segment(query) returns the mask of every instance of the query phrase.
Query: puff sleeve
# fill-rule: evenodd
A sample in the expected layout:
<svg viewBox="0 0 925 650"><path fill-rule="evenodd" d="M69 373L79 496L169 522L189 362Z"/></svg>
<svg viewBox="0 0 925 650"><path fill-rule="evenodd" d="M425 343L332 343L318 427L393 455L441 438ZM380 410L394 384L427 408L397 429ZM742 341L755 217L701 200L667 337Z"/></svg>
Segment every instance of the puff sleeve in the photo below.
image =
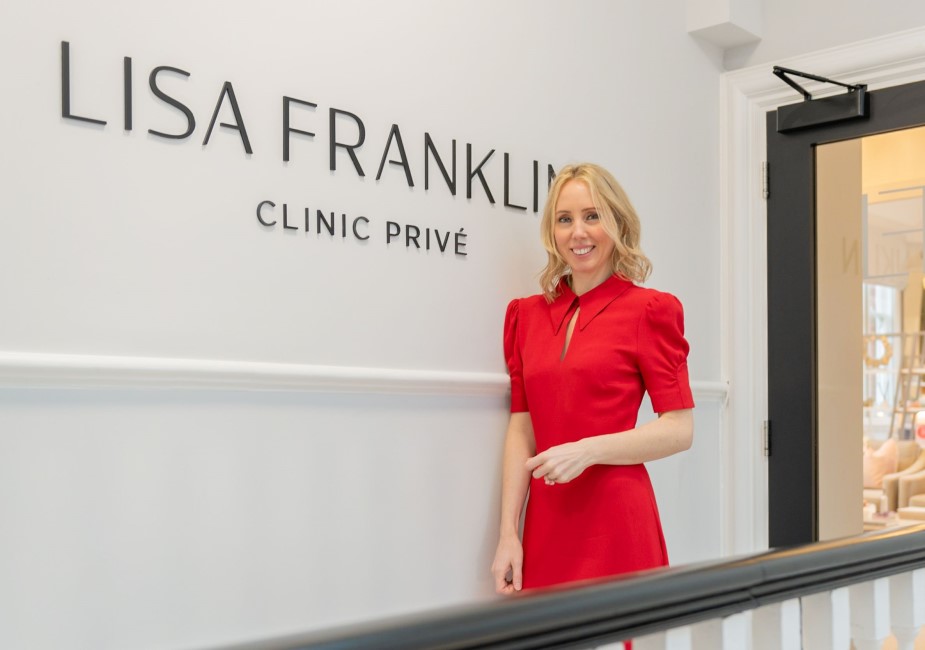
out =
<svg viewBox="0 0 925 650"><path fill-rule="evenodd" d="M649 300L639 325L638 346L638 361L644 384L656 413L692 408L694 404L690 387L687 363L689 346L684 337L683 309L679 300L671 294L659 292Z"/></svg>
<svg viewBox="0 0 925 650"><path fill-rule="evenodd" d="M529 411L524 385L521 352L518 337L518 325L520 301L516 299L509 303L505 316L503 344L505 359L510 378L511 392L511 413Z"/></svg>

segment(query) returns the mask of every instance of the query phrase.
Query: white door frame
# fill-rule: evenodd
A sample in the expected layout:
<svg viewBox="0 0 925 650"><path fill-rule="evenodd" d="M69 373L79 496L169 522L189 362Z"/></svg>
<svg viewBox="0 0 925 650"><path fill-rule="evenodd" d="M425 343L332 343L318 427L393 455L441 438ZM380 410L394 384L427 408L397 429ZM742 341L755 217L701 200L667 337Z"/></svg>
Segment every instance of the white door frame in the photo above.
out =
<svg viewBox="0 0 925 650"><path fill-rule="evenodd" d="M721 324L722 374L729 387L727 416L723 418L724 513L723 552L727 555L756 552L768 547L768 516L767 459L764 455L762 425L767 416L767 299L766 206L762 190L762 164L766 159L766 112L803 98L771 73L775 64L851 83L867 83L869 90L925 80L925 26L870 40L726 73L721 78L720 125L720 216L722 256L721 275ZM815 95L823 96L845 90L809 81L804 86ZM769 191L774 192L772 170Z"/></svg>

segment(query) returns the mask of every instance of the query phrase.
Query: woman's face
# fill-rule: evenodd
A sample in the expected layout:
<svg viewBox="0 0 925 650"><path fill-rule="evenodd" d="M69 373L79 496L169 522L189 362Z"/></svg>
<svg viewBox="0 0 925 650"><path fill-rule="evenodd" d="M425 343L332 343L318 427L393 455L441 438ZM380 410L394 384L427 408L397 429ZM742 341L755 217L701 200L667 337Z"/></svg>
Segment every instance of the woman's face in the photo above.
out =
<svg viewBox="0 0 925 650"><path fill-rule="evenodd" d="M589 188L583 181L570 180L562 187L555 208L555 221L554 234L557 251L571 269L573 280L573 288L577 288L575 282L579 282L581 290L587 290L596 286L608 278L613 272L611 259L615 245L613 241L604 229L593 203Z"/></svg>

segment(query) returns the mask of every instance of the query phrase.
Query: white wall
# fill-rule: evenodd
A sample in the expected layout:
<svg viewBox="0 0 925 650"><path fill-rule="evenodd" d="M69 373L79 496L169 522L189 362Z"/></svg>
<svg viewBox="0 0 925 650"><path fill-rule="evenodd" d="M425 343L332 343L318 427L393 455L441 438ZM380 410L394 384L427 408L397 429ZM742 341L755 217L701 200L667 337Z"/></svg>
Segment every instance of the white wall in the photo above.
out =
<svg viewBox="0 0 925 650"><path fill-rule="evenodd" d="M199 646L435 606L485 594L486 561L496 533L496 523L484 517L500 485L486 466L493 467L502 403L500 398L431 397L400 400L381 395L357 399L344 396L258 393L111 391L7 391L0 393L4 450L0 486L4 529L0 625L3 648L102 648Z"/></svg>
<svg viewBox="0 0 925 650"><path fill-rule="evenodd" d="M0 630L0 647L191 648L486 598L497 516L498 468L505 413L499 329L507 300L533 292L541 260L536 216L501 206L502 152L512 155L514 202L530 201L530 160L557 165L588 158L607 166L623 181L644 221L644 246L657 268L650 285L676 293L685 303L693 379L703 388L719 377L718 90L720 54L687 36L683 2L627 6L602 0L575 3L566 11L554 2L311 2L266 6L168 0L149 7L104 0L69 2L47 0L0 7L0 58L9 66L2 119L4 205L0 241L0 564ZM723 409L717 391L698 390L697 440L691 453L652 465L674 562L713 558L722 552L720 451ZM366 243L263 229L253 213L263 199L369 218L372 238ZM362 366L382 370L388 378L369 391L357 380L348 394L268 388L250 362L290 364L277 371L330 376ZM386 245L380 232L387 219L468 233L467 258ZM341 153L336 173L327 169L327 109L356 112L367 126L367 145L359 152L367 177L358 179ZM182 117L151 97L146 74L160 64L190 71L163 84L192 108L198 127L188 141L165 141L145 130L183 130ZM208 146L200 145L224 80L233 83L255 153L247 158L236 133L217 128ZM423 132L428 131L443 152L457 138L460 194L451 197L438 177L423 191ZM279 136L283 94L315 102L319 108L298 114L315 140L293 140L293 161L282 163ZM479 156L498 149L486 172L498 203L464 195L466 142ZM395 166L374 177L391 123L400 126L416 184L411 190ZM70 41L73 112L110 121L102 128L62 119L60 111L60 41ZM211 362L246 362L233 391L214 378L201 391L188 388ZM135 129L122 129L122 56L133 57ZM445 373L434 395L400 387L409 369ZM158 388L121 384L115 366L141 377L159 372Z"/></svg>
<svg viewBox="0 0 925 650"><path fill-rule="evenodd" d="M783 59L885 35L925 25L925 5L918 0L891 0L887 2L872 2L862 0L762 0L762 37L759 42L731 48L725 52L724 63L726 68L732 70L764 63L775 64Z"/></svg>

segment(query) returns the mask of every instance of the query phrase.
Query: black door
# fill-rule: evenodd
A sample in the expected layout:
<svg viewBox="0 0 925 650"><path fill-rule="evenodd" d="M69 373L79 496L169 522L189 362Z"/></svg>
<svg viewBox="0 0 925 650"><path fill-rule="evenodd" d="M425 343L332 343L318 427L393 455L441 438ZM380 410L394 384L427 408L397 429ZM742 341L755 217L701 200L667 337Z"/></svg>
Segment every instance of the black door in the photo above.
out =
<svg viewBox="0 0 925 650"><path fill-rule="evenodd" d="M817 443L816 267L815 154L817 145L918 126L925 125L925 81L869 92L869 116L781 133L777 131L777 110L767 114L767 133L769 177L768 214L768 404L771 438L769 465L769 542L772 547L810 542L818 540Z"/></svg>

